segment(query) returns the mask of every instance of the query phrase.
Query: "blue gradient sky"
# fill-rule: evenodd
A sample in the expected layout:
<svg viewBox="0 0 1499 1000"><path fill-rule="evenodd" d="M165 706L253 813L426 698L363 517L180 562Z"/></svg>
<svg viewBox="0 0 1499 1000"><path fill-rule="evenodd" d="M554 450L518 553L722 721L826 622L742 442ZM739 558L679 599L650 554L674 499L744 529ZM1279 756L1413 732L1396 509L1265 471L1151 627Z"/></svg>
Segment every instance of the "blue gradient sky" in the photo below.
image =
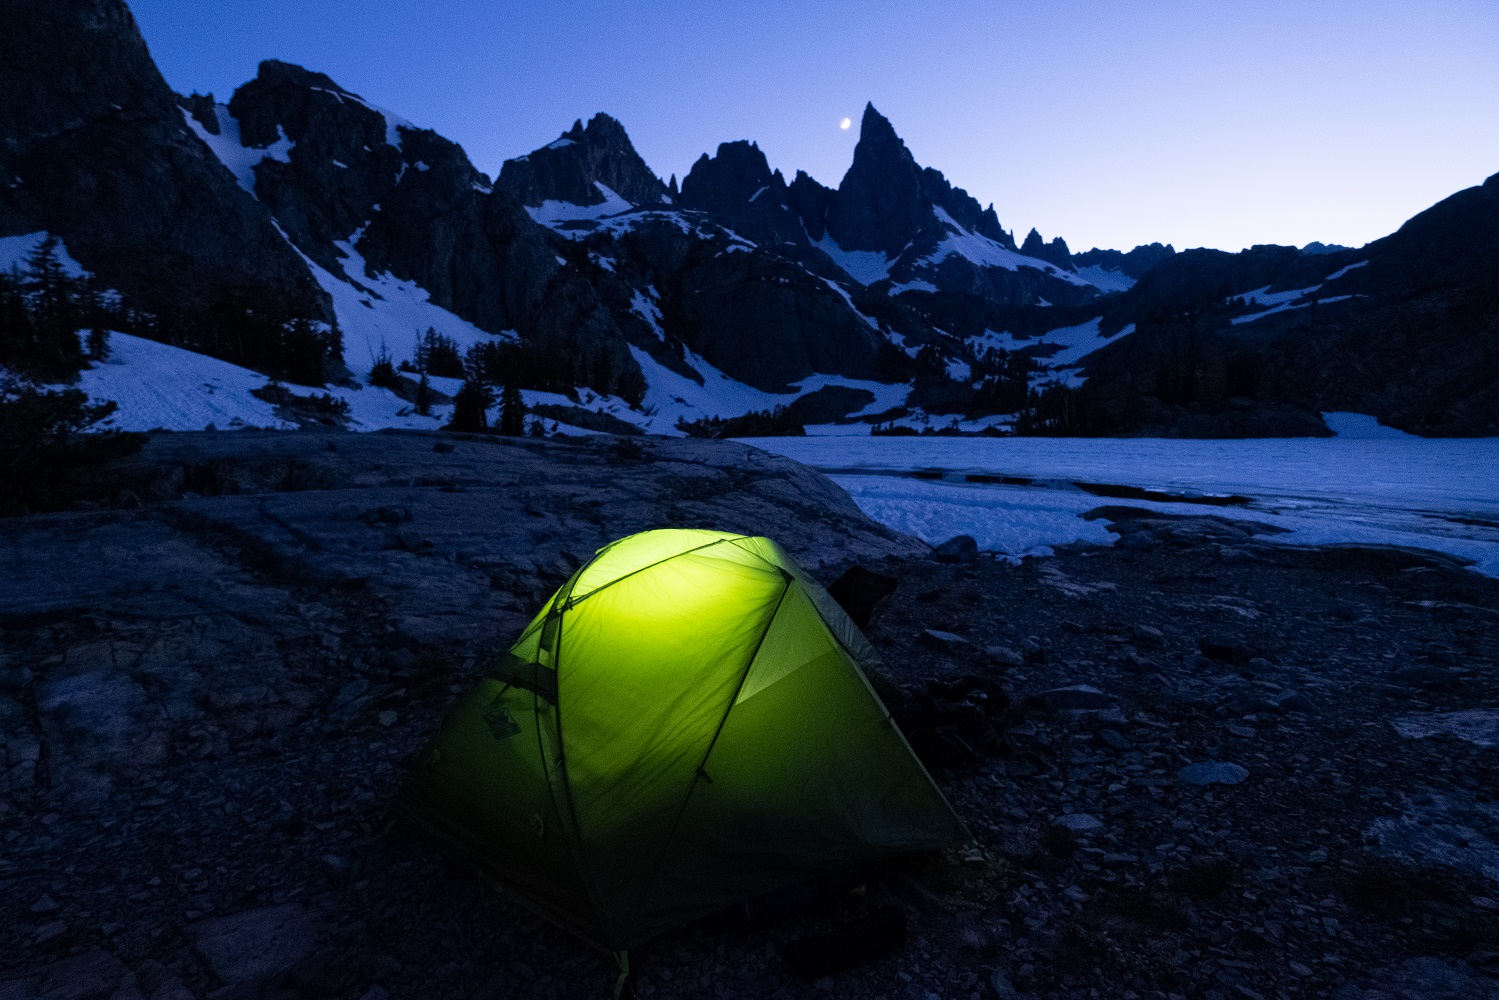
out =
<svg viewBox="0 0 1499 1000"><path fill-rule="evenodd" d="M1446 195L1499 171L1499 3L1494 0L1213 0L1142 2L751 2L747 3L443 0L129 0L166 79L177 91L214 91L223 101L270 56L324 71L345 87L463 144L478 168L494 175L503 161L551 141L577 118L604 110L622 120L646 161L662 176L685 174L699 154L731 139L754 138L789 179L798 167L834 187L848 166L863 104L873 100L924 165L934 166L996 210L1005 227L1064 236L1075 250L1159 241L1235 250L1254 243L1369 242Z"/></svg>

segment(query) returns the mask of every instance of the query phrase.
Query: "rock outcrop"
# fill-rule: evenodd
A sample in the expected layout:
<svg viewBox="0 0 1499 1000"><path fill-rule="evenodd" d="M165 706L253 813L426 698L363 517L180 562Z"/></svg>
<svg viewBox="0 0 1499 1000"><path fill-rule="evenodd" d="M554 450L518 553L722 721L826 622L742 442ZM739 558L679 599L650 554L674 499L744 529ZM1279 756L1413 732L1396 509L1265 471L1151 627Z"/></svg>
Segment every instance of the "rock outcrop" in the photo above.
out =
<svg viewBox="0 0 1499 1000"><path fill-rule="evenodd" d="M296 253L278 233L270 213L240 186L187 125L178 101L159 73L124 0L59 0L45 4L3 0L0 13L0 197L0 236L46 230L62 237L72 255L137 308L181 314L205 309L231 294L249 294L290 316L331 321L330 303Z"/></svg>
<svg viewBox="0 0 1499 1000"><path fill-rule="evenodd" d="M1205 414L1216 427L1235 412L1295 407L1308 416L1325 410L1370 413L1389 425L1421 435L1484 436L1499 433L1499 284L1494 281L1494 261L1499 255L1499 179L1498 174L1419 213L1394 233L1359 249L1309 254L1290 246L1257 246L1236 254L1201 249L1181 252L1155 265L1104 311L1104 331L1136 323L1136 333L1102 350L1089 360L1090 392L1115 419L1118 430L1195 434Z"/></svg>
<svg viewBox="0 0 1499 1000"><path fill-rule="evenodd" d="M579 120L555 142L522 157L505 162L496 186L511 193L525 205L538 206L549 200L581 205L600 205L607 200L600 184L635 206L659 205L668 198L665 186L638 155L623 126L610 115L599 113L585 125Z"/></svg>

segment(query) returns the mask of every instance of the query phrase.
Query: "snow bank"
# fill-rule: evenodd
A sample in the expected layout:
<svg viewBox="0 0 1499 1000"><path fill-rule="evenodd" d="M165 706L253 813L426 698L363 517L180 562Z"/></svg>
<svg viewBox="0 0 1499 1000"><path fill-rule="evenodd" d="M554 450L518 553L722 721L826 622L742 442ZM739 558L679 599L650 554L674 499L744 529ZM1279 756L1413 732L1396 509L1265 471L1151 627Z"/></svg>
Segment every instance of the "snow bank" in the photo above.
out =
<svg viewBox="0 0 1499 1000"><path fill-rule="evenodd" d="M1106 269L1097 265L1078 268L1077 273L1079 277L1106 293L1127 291L1136 283L1135 279L1120 271Z"/></svg>
<svg viewBox="0 0 1499 1000"><path fill-rule="evenodd" d="M222 430L246 427L293 430L297 425L277 417L273 405L250 394L270 381L263 374L205 355L116 331L109 336L110 356L105 362L95 362L80 374L78 387L92 399L113 401L119 405L110 425L125 430L201 430L210 425ZM363 431L395 427L433 429L446 423L451 408L435 408L431 417L416 416L407 403L388 390L373 387L320 389L284 384L288 392L305 397L326 394L348 402L350 428Z"/></svg>
<svg viewBox="0 0 1499 1000"><path fill-rule="evenodd" d="M1321 414L1324 422L1338 437L1357 439L1412 439L1418 436L1381 424L1375 416L1350 412L1326 412Z"/></svg>
<svg viewBox="0 0 1499 1000"><path fill-rule="evenodd" d="M546 200L538 207L526 207L526 211L534 221L554 229L566 222L594 221L633 210L635 206L602 183L595 181L595 186L605 198L601 204L583 205L557 200Z"/></svg>
<svg viewBox="0 0 1499 1000"><path fill-rule="evenodd" d="M1223 509L1191 504L1127 500L1130 505L1183 513L1212 513L1275 524L1290 531L1272 540L1287 544L1387 544L1434 550L1472 561L1477 571L1499 577L1499 439L1346 438L1209 441L1130 439L808 437L754 439L747 442L834 474L866 512L891 526L937 543L959 533L972 534L992 550L1018 556L1072 540L1098 540L1095 528L1075 515L1109 502L1075 488L1074 482L1121 484L1179 494L1240 495L1251 499L1247 506ZM960 482L964 473L1031 478L1034 485L1010 486ZM938 469L953 473L958 482L915 480L887 474Z"/></svg>
<svg viewBox="0 0 1499 1000"><path fill-rule="evenodd" d="M824 233L823 238L811 244L829 256L837 266L845 272L852 280L866 286L888 278L892 261L883 253L875 251L850 251L842 249L830 233Z"/></svg>
<svg viewBox="0 0 1499 1000"><path fill-rule="evenodd" d="M686 355L687 364L702 376L702 384L663 366L643 350L632 345L630 350L649 384L642 406L651 414L645 421L635 420L650 433L677 435L676 425L679 420L694 421L708 417L728 418L790 404L801 396L828 386L841 386L869 391L875 396L875 401L850 416L860 416L876 414L903 404L911 386L904 384L887 384L824 374L814 374L794 384L792 393L770 393L738 382L689 350ZM860 425L857 429L867 434L867 427Z"/></svg>

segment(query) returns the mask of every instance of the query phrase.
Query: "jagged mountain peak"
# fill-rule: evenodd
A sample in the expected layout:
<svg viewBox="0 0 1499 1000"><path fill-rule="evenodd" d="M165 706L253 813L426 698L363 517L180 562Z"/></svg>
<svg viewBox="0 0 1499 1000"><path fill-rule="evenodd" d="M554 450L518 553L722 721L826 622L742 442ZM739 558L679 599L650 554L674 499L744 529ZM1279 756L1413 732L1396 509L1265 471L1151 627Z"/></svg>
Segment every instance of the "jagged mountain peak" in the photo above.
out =
<svg viewBox="0 0 1499 1000"><path fill-rule="evenodd" d="M580 118L554 142L523 156L505 162L495 186L510 192L527 206L535 207L553 201L589 206L603 204L610 199L604 188L635 206L660 204L670 198L667 187L647 166L634 147L623 124L606 113L596 113L585 125Z"/></svg>
<svg viewBox="0 0 1499 1000"><path fill-rule="evenodd" d="M302 88L319 88L326 89L348 96L357 96L337 84L332 78L321 72L310 70L298 64L272 59L262 60L258 65L255 79L266 85L284 85Z"/></svg>
<svg viewBox="0 0 1499 1000"><path fill-rule="evenodd" d="M828 214L827 228L844 250L884 252L888 257L897 257L922 229L931 226L932 214L922 192L921 169L889 121L870 104L866 106L852 164L842 180Z"/></svg>
<svg viewBox="0 0 1499 1000"><path fill-rule="evenodd" d="M80 263L138 308L189 314L234 295L253 295L295 316L328 319L328 302L293 251L282 241L265 209L243 192L190 128L179 101L159 73L133 15L122 0L71 0L44 4L10 3L0 5L5 27L0 33L0 177L0 235L45 230L60 237Z"/></svg>
<svg viewBox="0 0 1499 1000"><path fill-rule="evenodd" d="M861 118L860 129L860 144L867 143L874 145L890 143L904 149L904 142L900 138L889 119L877 110L872 102L867 102Z"/></svg>
<svg viewBox="0 0 1499 1000"><path fill-rule="evenodd" d="M367 146L376 149L387 146L399 151L402 142L400 130L419 131L410 122L376 106L323 73L278 60L265 60L258 65L257 76L239 87L228 104L230 112L240 124L240 139L246 146L267 147L288 136L299 144L311 142L321 150L347 158Z"/></svg>
<svg viewBox="0 0 1499 1000"><path fill-rule="evenodd" d="M805 243L806 237L796 212L792 211L788 189L780 172L772 171L762 150L752 141L739 140L720 144L714 156L702 154L682 183L680 202L685 207L715 213L734 224L738 230L756 240L777 243Z"/></svg>
<svg viewBox="0 0 1499 1000"><path fill-rule="evenodd" d="M1020 248L1022 254L1042 260L1068 270L1075 270L1075 265L1069 248L1063 238L1055 237L1050 242L1046 242L1034 226L1027 235Z"/></svg>

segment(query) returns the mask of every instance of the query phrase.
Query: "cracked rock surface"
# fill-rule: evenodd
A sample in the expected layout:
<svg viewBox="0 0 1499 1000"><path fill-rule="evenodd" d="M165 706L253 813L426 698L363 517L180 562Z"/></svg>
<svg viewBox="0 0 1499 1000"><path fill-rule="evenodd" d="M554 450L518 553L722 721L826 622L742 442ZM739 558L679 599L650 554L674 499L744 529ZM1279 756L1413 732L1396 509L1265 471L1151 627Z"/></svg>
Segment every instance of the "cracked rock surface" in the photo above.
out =
<svg viewBox="0 0 1499 1000"><path fill-rule="evenodd" d="M631 954L637 997L1017 998L1494 1000L1499 971L1499 756L1488 719L1499 700L1499 584L1407 552L1254 547L1250 560L1223 546L1221 518L1174 520L1151 547L1086 549L1015 566L985 557L941 563L928 546L869 522L837 487L806 468L734 443L602 437L566 442L416 434L335 435L249 433L161 435L122 470L118 505L0 522L0 1000L243 997L604 997L612 990L614 965L382 819L385 802L454 699L572 569L610 539L655 526L710 526L771 535L826 584L855 563L897 580L867 629L908 701L895 711L944 754L933 774L977 839L968 848L873 874L862 895L838 895L770 923L711 922L670 933ZM809 983L788 972L778 946L896 904L909 916L907 944L881 961ZM1109 507L1100 515L1126 530L1140 515Z"/></svg>

